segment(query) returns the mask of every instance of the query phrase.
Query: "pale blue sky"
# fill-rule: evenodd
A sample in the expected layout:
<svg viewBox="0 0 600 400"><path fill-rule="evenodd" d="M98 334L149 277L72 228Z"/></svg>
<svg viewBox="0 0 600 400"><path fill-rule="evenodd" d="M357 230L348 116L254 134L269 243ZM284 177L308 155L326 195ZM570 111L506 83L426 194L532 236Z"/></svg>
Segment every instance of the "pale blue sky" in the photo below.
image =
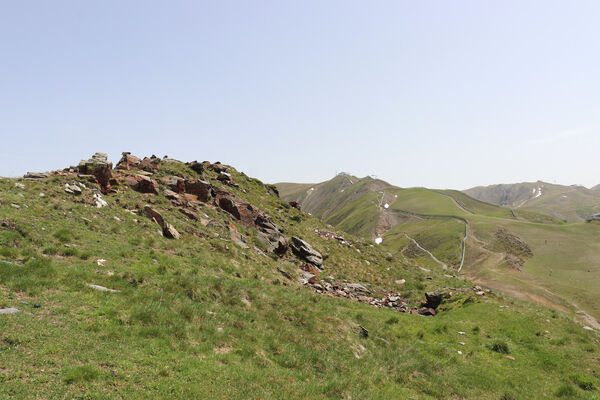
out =
<svg viewBox="0 0 600 400"><path fill-rule="evenodd" d="M167 155L184 160L220 160L267 182L286 181L318 182L329 178L343 170L359 176L374 174L397 185L463 189L475 185L543 179L556 183L593 185L600 183L600 1L459 1L159 1L0 1L0 176L16 176L31 170L59 169L75 163L97 151L105 151L116 162L124 150L139 155Z"/></svg>

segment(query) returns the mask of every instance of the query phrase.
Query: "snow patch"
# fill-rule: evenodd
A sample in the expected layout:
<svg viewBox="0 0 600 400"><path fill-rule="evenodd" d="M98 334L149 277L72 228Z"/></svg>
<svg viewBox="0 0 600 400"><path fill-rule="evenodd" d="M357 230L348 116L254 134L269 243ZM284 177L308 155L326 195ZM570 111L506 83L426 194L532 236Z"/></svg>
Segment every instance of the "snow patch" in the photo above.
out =
<svg viewBox="0 0 600 400"><path fill-rule="evenodd" d="M538 197L542 196L542 192L541 187L537 189L537 193L535 194L534 198L540 198ZM534 191L535 193L535 188Z"/></svg>
<svg viewBox="0 0 600 400"><path fill-rule="evenodd" d="M379 237L375 239L375 243L377 244L381 244L383 240L381 237Z"/></svg>
<svg viewBox="0 0 600 400"><path fill-rule="evenodd" d="M385 209L388 209L389 208L389 204L387 203L385 203L384 206Z"/></svg>

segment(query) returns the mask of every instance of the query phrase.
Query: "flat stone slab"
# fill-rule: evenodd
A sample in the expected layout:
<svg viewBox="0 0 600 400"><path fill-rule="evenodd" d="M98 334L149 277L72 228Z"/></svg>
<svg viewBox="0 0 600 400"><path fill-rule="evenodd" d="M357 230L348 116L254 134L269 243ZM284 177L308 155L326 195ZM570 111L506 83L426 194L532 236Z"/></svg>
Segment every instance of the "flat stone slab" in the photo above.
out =
<svg viewBox="0 0 600 400"><path fill-rule="evenodd" d="M0 314L14 314L19 312L20 310L16 308L2 308L4 309L0 309Z"/></svg>
<svg viewBox="0 0 600 400"><path fill-rule="evenodd" d="M91 284L87 284L85 285L93 289L106 292L121 292L118 290L112 289L104 287L99 285Z"/></svg>

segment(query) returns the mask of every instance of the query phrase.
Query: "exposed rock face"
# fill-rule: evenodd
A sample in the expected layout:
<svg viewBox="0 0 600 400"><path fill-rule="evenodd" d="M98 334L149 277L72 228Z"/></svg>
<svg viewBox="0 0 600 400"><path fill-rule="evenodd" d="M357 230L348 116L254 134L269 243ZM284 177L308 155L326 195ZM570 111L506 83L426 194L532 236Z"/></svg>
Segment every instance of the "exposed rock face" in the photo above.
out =
<svg viewBox="0 0 600 400"><path fill-rule="evenodd" d="M206 162L201 163L197 161L193 161L193 162L187 164L190 168L196 172L201 175L204 173L205 167Z"/></svg>
<svg viewBox="0 0 600 400"><path fill-rule="evenodd" d="M205 181L201 180L186 180L185 183L185 192L197 196L199 201L205 202L209 202L212 197L212 188L211 184Z"/></svg>
<svg viewBox="0 0 600 400"><path fill-rule="evenodd" d="M222 182L227 184L228 183L233 183L232 178L230 174L225 172L222 172L218 175L217 179Z"/></svg>
<svg viewBox="0 0 600 400"><path fill-rule="evenodd" d="M178 231L170 224L166 222L163 228L163 235L168 238L175 239L180 239L180 235Z"/></svg>
<svg viewBox="0 0 600 400"><path fill-rule="evenodd" d="M159 188L158 183L154 180L148 177L140 175L128 175L125 179L126 184L133 189L141 193L146 193L159 194Z"/></svg>
<svg viewBox="0 0 600 400"><path fill-rule="evenodd" d="M585 221L589 222L596 221L600 221L600 214L594 214ZM593 189L596 190L600 190L600 189Z"/></svg>
<svg viewBox="0 0 600 400"><path fill-rule="evenodd" d="M446 292L441 290L437 290L432 292L425 292L426 301L422 303L423 307L427 308L436 309L443 301L445 299L449 297L449 294Z"/></svg>
<svg viewBox="0 0 600 400"><path fill-rule="evenodd" d="M130 152L123 152L122 157L115 167L115 169L126 170L130 170L133 168L138 168L141 161L138 157L133 156Z"/></svg>
<svg viewBox="0 0 600 400"><path fill-rule="evenodd" d="M307 262L313 265L321 270L323 269L323 259L321 254L312 248L310 244L301 239L297 237L291 237L291 248L295 255L296 255Z"/></svg>
<svg viewBox="0 0 600 400"><path fill-rule="evenodd" d="M176 176L171 176L164 179L163 182L169 189L177 193L181 194L186 192L186 187L184 179L180 177Z"/></svg>
<svg viewBox="0 0 600 400"><path fill-rule="evenodd" d="M93 175L96 179L104 195L110 191L110 180L112 176L111 169L112 171L112 163L108 162L107 154L103 153L95 153L90 159L81 161L76 169L80 174Z"/></svg>
<svg viewBox="0 0 600 400"><path fill-rule="evenodd" d="M215 162L217 163L207 165L207 168L213 171L220 173L225 172L226 174L229 170L229 168L228 167L223 165L219 162Z"/></svg>
<svg viewBox="0 0 600 400"><path fill-rule="evenodd" d="M145 157L139 164L139 168L143 170L148 172L153 173L157 172L159 168L160 159L155 156L150 157L152 158Z"/></svg>
<svg viewBox="0 0 600 400"><path fill-rule="evenodd" d="M166 222L162 215L156 210L149 206L145 206L144 209L145 214L151 219L155 221L162 228L162 232L165 237L175 239L180 239L180 234L170 223Z"/></svg>
<svg viewBox="0 0 600 400"><path fill-rule="evenodd" d="M259 209L251 204L237 199L230 193L223 190L218 190L214 201L219 207L226 211L245 226L254 226L259 230L258 236L267 246L268 250L276 254L281 255L286 254L288 247L288 243L287 239L282 233L282 229L276 225L272 219Z"/></svg>
<svg viewBox="0 0 600 400"><path fill-rule="evenodd" d="M301 205L296 201L290 201L289 204L290 206L299 210L301 210Z"/></svg>

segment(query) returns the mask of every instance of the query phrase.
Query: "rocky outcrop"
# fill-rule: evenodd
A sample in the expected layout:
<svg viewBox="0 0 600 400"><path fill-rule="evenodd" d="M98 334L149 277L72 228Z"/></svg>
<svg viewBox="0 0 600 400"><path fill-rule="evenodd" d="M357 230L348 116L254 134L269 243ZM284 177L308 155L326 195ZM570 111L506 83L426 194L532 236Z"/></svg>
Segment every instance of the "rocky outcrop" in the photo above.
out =
<svg viewBox="0 0 600 400"><path fill-rule="evenodd" d="M204 202L209 202L212 198L212 188L211 184L205 181L192 179L193 180L185 180L185 192L197 196L198 200Z"/></svg>
<svg viewBox="0 0 600 400"><path fill-rule="evenodd" d="M129 152L123 152L122 157L119 161L115 167L115 169L124 170L130 170L133 168L138 168L141 161L138 157L134 156Z"/></svg>
<svg viewBox="0 0 600 400"><path fill-rule="evenodd" d="M421 304L425 308L430 308L435 310L446 298L450 297L449 293L445 291L441 290L435 290L437 291L426 292L425 294L426 300Z"/></svg>
<svg viewBox="0 0 600 400"><path fill-rule="evenodd" d="M49 177L49 174L47 173L33 172L28 172L22 177L28 180L38 180L45 179Z"/></svg>
<svg viewBox="0 0 600 400"><path fill-rule="evenodd" d="M134 190L142 193L159 194L159 186L157 181L146 176L140 175L130 175L125 177L125 183Z"/></svg>
<svg viewBox="0 0 600 400"><path fill-rule="evenodd" d="M268 250L276 254L281 255L286 254L288 247L288 240L282 233L282 229L276 225L272 219L259 209L252 204L236 199L234 195L224 190L218 190L215 197L215 202L219 207L227 212L242 223L245 227L256 227L258 230L258 238L266 245Z"/></svg>
<svg viewBox="0 0 600 400"><path fill-rule="evenodd" d="M108 162L108 156L104 153L95 153L90 159L81 161L76 169L80 174L89 175L93 175L96 179L101 188L102 193L105 194L109 192L111 188L110 184L110 180L112 176L112 163Z"/></svg>
<svg viewBox="0 0 600 400"><path fill-rule="evenodd" d="M163 184L164 184L171 190L177 193L181 194L186 192L186 188L185 181L183 178L176 176L171 176L163 179Z"/></svg>
<svg viewBox="0 0 600 400"><path fill-rule="evenodd" d="M301 211L301 207L300 203L299 203L296 201L290 201L289 204L291 207L296 208L296 209Z"/></svg>
<svg viewBox="0 0 600 400"><path fill-rule="evenodd" d="M213 164L208 163L207 168L215 172L220 173L225 173L229 172L229 167L228 167L224 165L219 162L217 162Z"/></svg>
<svg viewBox="0 0 600 400"><path fill-rule="evenodd" d="M197 161L192 161L194 162L187 163L187 167L188 166L193 170L198 173L198 174L203 175L205 169L205 165L210 164L206 162L203 162L201 163Z"/></svg>
<svg viewBox="0 0 600 400"><path fill-rule="evenodd" d="M312 248L312 246L303 240L297 237L291 237L291 248L294 254L303 260L313 265L322 271L323 268L323 258L321 254Z"/></svg>
<svg viewBox="0 0 600 400"><path fill-rule="evenodd" d="M162 232L165 237L175 239L179 239L180 235L178 231L169 223L163 218L162 214L157 211L150 206L146 205L144 208L144 212L147 216L158 224L162 228Z"/></svg>

